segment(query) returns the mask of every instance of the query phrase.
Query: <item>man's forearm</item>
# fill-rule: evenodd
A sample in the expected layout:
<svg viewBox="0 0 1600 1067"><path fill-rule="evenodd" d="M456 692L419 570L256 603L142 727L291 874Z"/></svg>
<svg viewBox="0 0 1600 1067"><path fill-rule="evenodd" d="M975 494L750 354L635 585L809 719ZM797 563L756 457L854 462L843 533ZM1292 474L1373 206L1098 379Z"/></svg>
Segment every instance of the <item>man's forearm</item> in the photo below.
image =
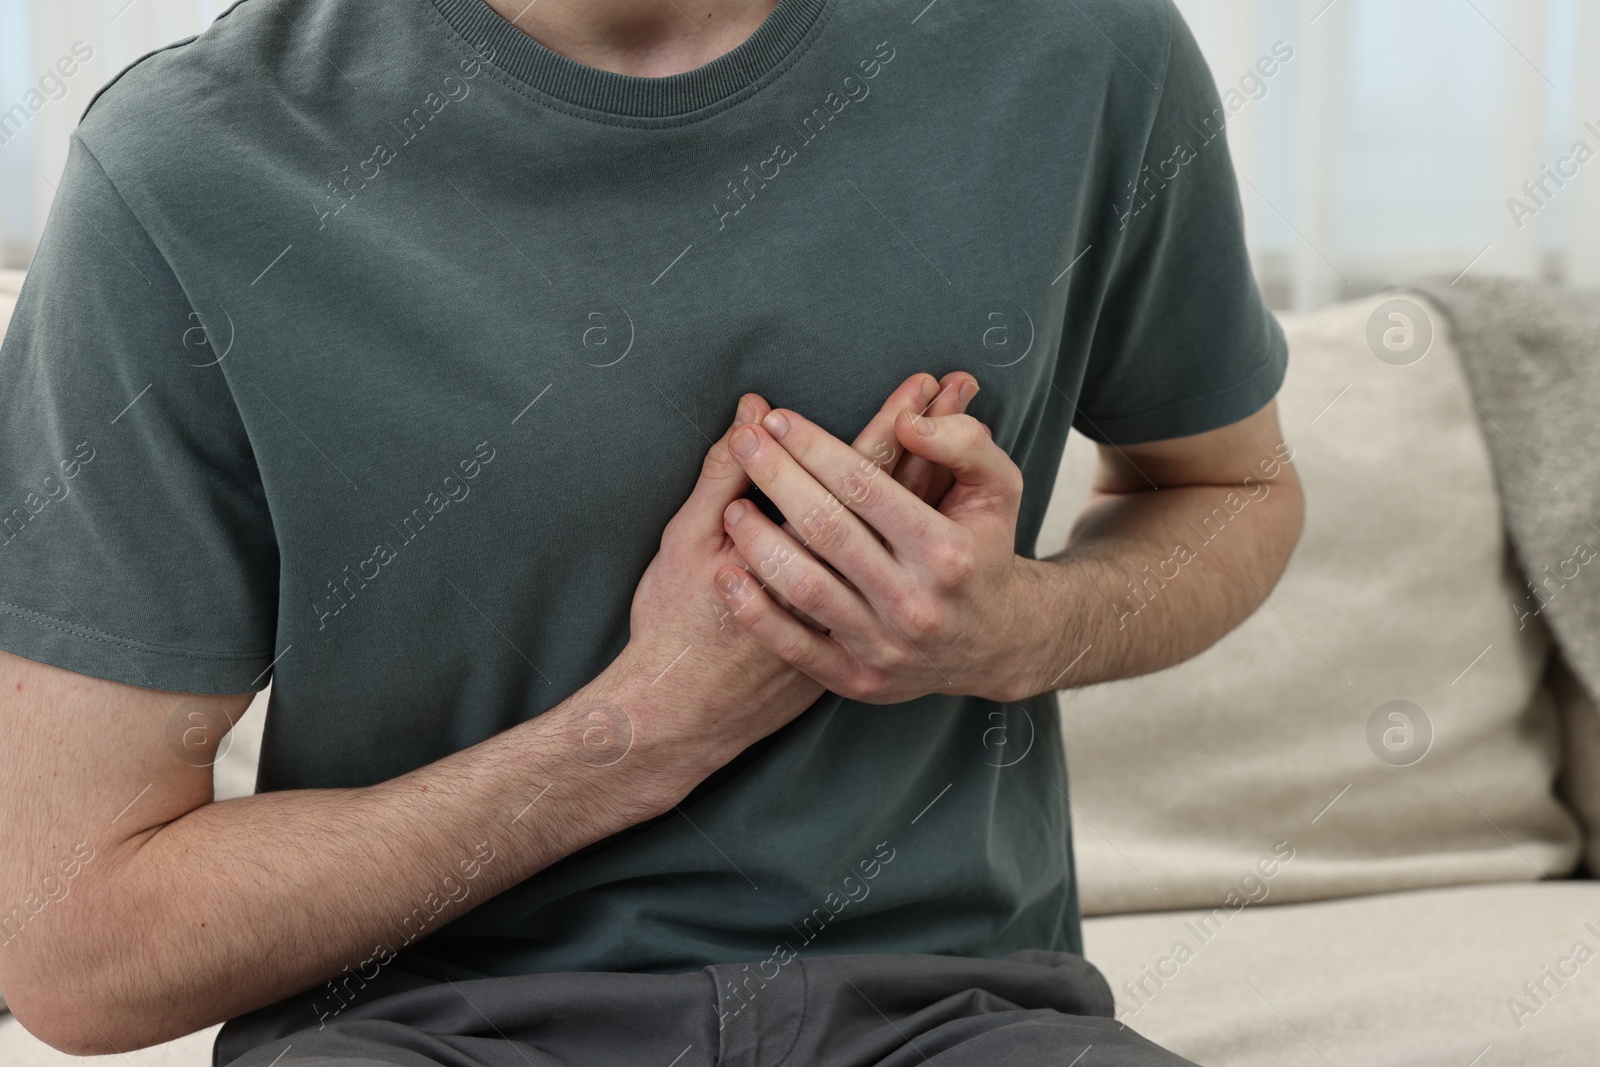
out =
<svg viewBox="0 0 1600 1067"><path fill-rule="evenodd" d="M1029 694L1080 686L1156 671L1188 659L1213 644L1259 607L1282 573L1299 533L1302 514L1301 488L1292 476L1242 485L1174 487L1140 492L1097 495L1079 516L1066 549L1047 560L1025 561L1027 593L1021 598L1025 632L1043 636L1020 669Z"/></svg>
<svg viewBox="0 0 1600 1067"><path fill-rule="evenodd" d="M30 960L34 999L52 1001L48 1015L93 1019L107 1052L164 1041L272 1002L349 970L370 976L395 952L560 858L621 829L671 809L709 769L699 754L630 726L649 688L604 676L557 707L526 723L401 777L368 788L283 791L212 803L105 850L74 887L74 907L56 912L46 955ZM325 1010L336 1013L341 1001L330 991Z"/></svg>

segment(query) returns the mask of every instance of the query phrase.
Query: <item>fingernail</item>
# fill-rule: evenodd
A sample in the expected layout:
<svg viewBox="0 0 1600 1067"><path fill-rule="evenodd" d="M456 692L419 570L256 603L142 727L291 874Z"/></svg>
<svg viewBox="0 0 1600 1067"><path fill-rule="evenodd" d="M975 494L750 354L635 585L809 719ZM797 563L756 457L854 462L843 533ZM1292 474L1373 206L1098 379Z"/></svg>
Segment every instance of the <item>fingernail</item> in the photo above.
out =
<svg viewBox="0 0 1600 1067"><path fill-rule="evenodd" d="M969 379L959 387L958 398L962 405L966 405L979 392L979 387L976 382Z"/></svg>
<svg viewBox="0 0 1600 1067"><path fill-rule="evenodd" d="M759 440L754 430L747 426L736 430L731 437L730 446L733 452L740 457L748 458L756 452L759 446Z"/></svg>
<svg viewBox="0 0 1600 1067"><path fill-rule="evenodd" d="M725 524L728 528L733 528L745 517L750 506L748 502L743 500L738 500L729 505L725 510L724 516Z"/></svg>
<svg viewBox="0 0 1600 1067"><path fill-rule="evenodd" d="M920 387L919 396L920 401L925 404L931 403L937 395L940 387L938 381L930 377L924 377Z"/></svg>
<svg viewBox="0 0 1600 1067"><path fill-rule="evenodd" d="M738 405L734 421L735 426L746 424L753 422L755 413L753 404L748 397L742 397Z"/></svg>
<svg viewBox="0 0 1600 1067"><path fill-rule="evenodd" d="M775 439L781 440L787 432L789 427L789 422L779 411L775 410L768 413L762 421L764 425Z"/></svg>
<svg viewBox="0 0 1600 1067"><path fill-rule="evenodd" d="M927 436L933 435L937 430L932 418L925 416L913 416L912 421L914 426L920 434Z"/></svg>
<svg viewBox="0 0 1600 1067"><path fill-rule="evenodd" d="M737 598L741 591L742 581L735 572L730 570L725 572L718 577L718 583L723 592L731 598Z"/></svg>

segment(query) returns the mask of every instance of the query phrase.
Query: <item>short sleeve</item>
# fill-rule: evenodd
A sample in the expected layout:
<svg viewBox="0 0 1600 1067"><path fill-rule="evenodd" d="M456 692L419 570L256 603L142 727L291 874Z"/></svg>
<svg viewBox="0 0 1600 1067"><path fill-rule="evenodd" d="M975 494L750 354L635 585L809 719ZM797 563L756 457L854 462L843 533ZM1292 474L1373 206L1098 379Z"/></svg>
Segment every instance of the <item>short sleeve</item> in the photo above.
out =
<svg viewBox="0 0 1600 1067"><path fill-rule="evenodd" d="M1246 418L1266 405L1277 393L1286 371L1287 351L1281 328L1267 309L1254 279L1245 242L1240 196L1224 132L1227 115L1203 57L1182 18L1169 4L1170 39L1166 67L1140 170L1134 181L1121 183L1113 224L1114 260L1078 402L1073 428L1102 443L1133 444L1206 432Z"/></svg>
<svg viewBox="0 0 1600 1067"><path fill-rule="evenodd" d="M267 504L248 438L218 357L226 358L227 323L203 321L190 305L171 267L86 145L75 135L47 224L0 350L0 650L83 674L149 688L198 693L240 693L260 689L273 658L278 562Z"/></svg>

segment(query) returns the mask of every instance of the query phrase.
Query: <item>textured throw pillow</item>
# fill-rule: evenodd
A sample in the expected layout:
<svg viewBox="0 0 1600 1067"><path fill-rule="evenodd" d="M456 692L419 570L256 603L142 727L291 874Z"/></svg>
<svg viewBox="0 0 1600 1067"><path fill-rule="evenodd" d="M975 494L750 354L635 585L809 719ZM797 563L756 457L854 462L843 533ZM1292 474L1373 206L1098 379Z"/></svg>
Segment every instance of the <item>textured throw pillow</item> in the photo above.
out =
<svg viewBox="0 0 1600 1067"><path fill-rule="evenodd" d="M1305 532L1284 579L1249 620L1200 657L1153 675L1062 694L1082 904L1085 915L1221 906L1228 915L1249 905L1458 884L1535 879L1572 872L1580 852L1580 828L1553 793L1560 762L1560 733L1552 694L1541 684L1551 640L1536 619L1519 620L1527 591L1510 561L1485 442L1442 316L1419 297L1392 293L1284 319L1292 354L1278 409L1308 499ZM1087 492L1094 447L1076 434L1068 449L1038 550L1058 550ZM1088 604L1082 610L1122 611L1111 604Z"/></svg>

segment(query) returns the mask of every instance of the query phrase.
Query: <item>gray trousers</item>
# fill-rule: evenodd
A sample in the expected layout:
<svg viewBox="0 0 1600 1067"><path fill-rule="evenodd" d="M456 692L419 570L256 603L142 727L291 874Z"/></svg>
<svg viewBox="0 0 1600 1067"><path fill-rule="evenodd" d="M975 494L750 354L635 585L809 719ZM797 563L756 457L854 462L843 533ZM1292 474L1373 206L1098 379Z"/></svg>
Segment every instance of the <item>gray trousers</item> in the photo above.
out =
<svg viewBox="0 0 1600 1067"><path fill-rule="evenodd" d="M1113 998L1103 975L1080 956L1060 952L1024 951L996 960L909 954L793 958L765 977L750 965L718 965L679 975L582 972L439 983L391 969L334 1016L312 991L229 1022L217 1036L214 1067L725 1067L1195 1067L1113 1020Z"/></svg>

